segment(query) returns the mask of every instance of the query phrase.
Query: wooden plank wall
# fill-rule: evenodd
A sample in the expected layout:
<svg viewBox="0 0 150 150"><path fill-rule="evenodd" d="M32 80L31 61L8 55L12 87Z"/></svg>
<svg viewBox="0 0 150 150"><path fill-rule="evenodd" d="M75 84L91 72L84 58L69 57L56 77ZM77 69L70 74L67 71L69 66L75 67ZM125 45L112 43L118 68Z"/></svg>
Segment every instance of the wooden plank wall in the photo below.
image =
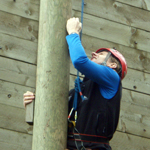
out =
<svg viewBox="0 0 150 150"><path fill-rule="evenodd" d="M128 73L126 77L123 81L123 96L121 104L121 108L119 124L117 130L111 142L113 150L150 150L150 96L149 92L150 86L150 64L150 53L149 49L150 43L150 0L85 0L83 32L82 42L88 56L90 57L90 53L101 47L114 47L120 51L126 58L128 65ZM22 94L28 90L33 92L35 91L36 63L38 40L38 21L40 0L7 0L3 1L0 1L0 53L0 136L0 149L4 150L27 150L31 149L33 127L25 123L25 110L22 104ZM81 0L73 0L73 16L80 17L81 4ZM76 72L71 63L70 68L70 88L72 88L74 83L73 83L76 73Z"/></svg>

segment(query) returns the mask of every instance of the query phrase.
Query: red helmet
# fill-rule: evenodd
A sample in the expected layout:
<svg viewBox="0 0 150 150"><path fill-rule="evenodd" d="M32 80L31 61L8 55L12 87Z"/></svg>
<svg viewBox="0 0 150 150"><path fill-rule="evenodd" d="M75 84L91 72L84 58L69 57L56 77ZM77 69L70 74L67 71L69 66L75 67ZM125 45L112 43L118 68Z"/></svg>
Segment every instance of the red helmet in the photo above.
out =
<svg viewBox="0 0 150 150"><path fill-rule="evenodd" d="M96 53L101 52L99 51L105 50L111 52L111 54L117 58L120 62L122 69L121 75L121 79L123 79L127 73L127 65L126 61L124 57L121 53L114 49L108 48L101 48L97 50Z"/></svg>

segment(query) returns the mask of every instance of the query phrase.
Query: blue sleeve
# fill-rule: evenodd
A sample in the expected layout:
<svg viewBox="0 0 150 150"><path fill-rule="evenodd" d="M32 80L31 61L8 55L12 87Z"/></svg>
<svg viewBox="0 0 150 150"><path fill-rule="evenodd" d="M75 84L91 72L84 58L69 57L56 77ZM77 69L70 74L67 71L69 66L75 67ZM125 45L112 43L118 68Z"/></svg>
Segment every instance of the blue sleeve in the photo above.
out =
<svg viewBox="0 0 150 150"><path fill-rule="evenodd" d="M80 38L78 34L71 34L66 37L69 48L69 52L70 54L71 60L75 68L87 77L89 78L98 84L100 88L100 91L104 98L109 99L110 99L115 95L117 91L119 86L120 78L116 71L106 66L100 65L90 60L87 56L81 43Z"/></svg>

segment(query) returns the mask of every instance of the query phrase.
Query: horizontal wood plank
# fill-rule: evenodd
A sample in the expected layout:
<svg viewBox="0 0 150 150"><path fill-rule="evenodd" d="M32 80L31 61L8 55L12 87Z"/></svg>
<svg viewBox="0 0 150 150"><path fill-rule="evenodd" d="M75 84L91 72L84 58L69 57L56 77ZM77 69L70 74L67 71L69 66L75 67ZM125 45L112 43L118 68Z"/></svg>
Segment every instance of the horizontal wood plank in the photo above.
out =
<svg viewBox="0 0 150 150"><path fill-rule="evenodd" d="M35 1L31 0L19 0L15 1L11 0L7 0L3 1L0 1L0 10L6 12L19 16L20 16L31 19L35 20L39 20L39 5L32 3Z"/></svg>
<svg viewBox="0 0 150 150"><path fill-rule="evenodd" d="M144 10L140 8L131 6L126 4L115 1L109 0L105 1L91 0L86 0L86 4L84 7L84 13L85 13L102 18L123 24L134 27L149 31L150 31L150 25L149 27L150 21L150 11ZM76 10L81 11L81 1L79 0L73 0L73 9ZM129 5L131 3L131 0L130 1ZM142 0L141 4L143 2ZM124 1L125 3L125 0Z"/></svg>
<svg viewBox="0 0 150 150"><path fill-rule="evenodd" d="M123 96L121 102L121 107L120 118L117 130L123 132L130 133L136 135L145 137L150 138L150 95L148 95L128 90L124 89L123 90ZM1 93L0 102L0 108L1 112L0 123L0 127L12 130L28 133L32 134L32 127L27 125L25 122L25 110L23 104L23 94L27 91L35 92L34 87L33 89L28 87L23 86L7 82L1 81L0 82L0 95ZM77 76L70 75L70 89L74 88L74 81L76 77Z"/></svg>
<svg viewBox="0 0 150 150"><path fill-rule="evenodd" d="M1 118L0 123L0 127L3 128L17 131L26 132L28 131L28 133L32 134L33 129L32 126L28 126L24 121L24 117L23 116L25 115L24 111L25 111L24 109L20 109L18 108L12 107L5 105L0 105L1 116L0 117ZM145 126L145 124L141 125L138 121L134 122L133 123L133 119L140 120L138 117L141 115L133 114L133 113L128 116L130 114L126 112L124 113L121 112L120 123L124 132L129 132L133 134L136 133L138 133L142 128L141 132L145 133L145 135L145 136L150 138L149 136L146 136L146 133L150 131L149 128L150 128L149 126ZM123 115L128 117L128 119L124 120L123 119ZM141 134L139 135L144 137L144 135L142 134ZM147 118L147 123L149 120L149 118ZM126 141L127 144L130 141ZM141 127L144 125L144 128ZM7 111L7 113L4 112ZM132 122L130 123L129 123L130 121ZM130 120L132 119L132 121ZM118 133L117 131L116 133ZM121 146L120 144L119 146ZM144 122L144 119L143 120ZM120 125L119 126L120 128ZM130 125L132 126L129 126ZM131 129L131 132L130 131Z"/></svg>
<svg viewBox="0 0 150 150"><path fill-rule="evenodd" d="M14 107L7 105L1 104L0 107L0 128L9 129L9 130L18 131L20 132L32 134L33 132L33 126L29 126L25 121L25 109ZM21 96L20 101L22 101L22 97Z"/></svg>
<svg viewBox="0 0 150 150"><path fill-rule="evenodd" d="M110 141L110 145L111 145L113 150L149 150L150 146L150 144L149 139L136 136L132 135L119 132L116 132L114 135L113 139Z"/></svg>
<svg viewBox="0 0 150 150"><path fill-rule="evenodd" d="M3 80L15 83L22 85L33 87L35 87L36 67L35 65L28 64L18 61L1 57L0 58L0 70L1 74L0 75L0 79ZM150 81L149 74L139 71L128 68L128 73L123 81L123 87L128 89L132 90L149 94ZM70 73L76 75L76 71L73 66L71 66Z"/></svg>
<svg viewBox="0 0 150 150"><path fill-rule="evenodd" d="M35 4L40 5L40 0L30 0L31 3Z"/></svg>
<svg viewBox="0 0 150 150"><path fill-rule="evenodd" d="M139 50L125 46L121 45L111 42L103 40L89 36L85 35L83 35L82 38L82 43L89 58L91 57L91 52L95 51L100 48L103 47L113 47L120 51L124 56L126 59L128 67L134 69L145 72L150 73L150 52L147 52ZM34 64L36 64L37 58L37 50L38 44L34 42L29 41L11 36L3 34L0 33L0 47L2 47L2 49L0 51L0 55L11 58Z"/></svg>
<svg viewBox="0 0 150 150"><path fill-rule="evenodd" d="M12 83L0 80L0 103L3 104L13 106L15 107L24 108L23 103L23 93L27 92L25 91L30 91L34 93L35 93L35 88L31 88L26 86L19 85L14 83ZM132 105L135 105L143 107L149 109L150 107L150 95L140 93L125 89L123 89L123 94L122 92L123 98L122 96L122 101L128 103ZM70 80L69 89L75 88L74 87L74 83L76 76L72 75L70 75Z"/></svg>
<svg viewBox="0 0 150 150"><path fill-rule="evenodd" d="M141 107L141 111L142 110L144 106L144 109L148 109L149 111L150 107L150 95L145 94L137 92L131 90L123 89L122 96L122 100L120 101L124 102L129 103L131 106L132 109L132 105L133 106L137 106L136 105ZM141 113L140 111L139 113Z"/></svg>
<svg viewBox="0 0 150 150"><path fill-rule="evenodd" d="M3 129L0 129L0 135L1 133L0 140L0 149L15 150L21 150L19 149L26 150L31 150L32 144L32 135L25 134L16 132ZM125 149L128 150L149 150L150 144L149 139L144 138L132 135L119 132L116 132L113 138L110 143L112 149L117 150Z"/></svg>
<svg viewBox="0 0 150 150"><path fill-rule="evenodd" d="M132 6L141 8L146 10L150 10L150 1L148 0L114 0L116 1L124 3Z"/></svg>
<svg viewBox="0 0 150 150"><path fill-rule="evenodd" d="M15 83L22 85L33 87L35 87L35 82L36 78L35 80L36 74L36 66L34 65L29 64L14 60L5 58L4 57L0 57L0 79L3 80Z"/></svg>
<svg viewBox="0 0 150 150"><path fill-rule="evenodd" d="M32 144L32 135L21 133L8 130L2 129L0 127L0 149L3 150L31 150Z"/></svg>
<svg viewBox="0 0 150 150"><path fill-rule="evenodd" d="M0 33L0 47L3 49L0 49L0 55L11 58L19 60L30 63L35 64L37 63L37 50L38 44L34 42L26 40L19 38L18 38L4 34Z"/></svg>
<svg viewBox="0 0 150 150"><path fill-rule="evenodd" d="M38 21L30 20L32 19L25 18L15 15L0 11L0 33L1 33L14 36L19 38L24 39L35 42L37 42L38 38L38 28L39 24Z"/></svg>
<svg viewBox="0 0 150 150"><path fill-rule="evenodd" d="M33 88L28 87L12 83L3 81L0 80L0 104L2 104L9 105L14 107L23 108L24 110L23 101L23 95L26 91L30 91L35 93L35 89Z"/></svg>
<svg viewBox="0 0 150 150"><path fill-rule="evenodd" d="M147 113L150 113L150 109L146 107L143 107L132 104L123 101L121 102L121 106L120 117L119 122L117 130L120 131L136 135L144 137L150 138L150 115Z"/></svg>
<svg viewBox="0 0 150 150"><path fill-rule="evenodd" d="M120 117L118 126L117 130L120 131L136 135L144 137L150 138L150 117L150 95L148 95L132 91L124 89L123 90L122 98L121 102L121 106Z"/></svg>
<svg viewBox="0 0 150 150"><path fill-rule="evenodd" d="M150 82L149 74L142 72L131 69L128 68L128 72L124 80L122 81L123 87L128 89L133 90L140 92L142 92L148 94L149 94Z"/></svg>
<svg viewBox="0 0 150 150"><path fill-rule="evenodd" d="M132 27L121 24L104 19L93 16L92 15L84 14L84 18L83 33L84 34L95 37L101 39L116 43L122 45L133 48L145 51L149 51L148 49L150 46L150 41L149 43L150 36L150 32L148 32ZM80 12L74 11L74 16L80 18Z"/></svg>
<svg viewBox="0 0 150 150"><path fill-rule="evenodd" d="M33 88L21 85L20 85L13 83L0 80L0 104L3 104L15 107L22 108L24 109L23 102L23 95L26 91L30 91L34 93L35 93L35 87ZM70 89L74 88L74 81L76 77L77 76L70 75L70 80L69 89Z"/></svg>
<svg viewBox="0 0 150 150"><path fill-rule="evenodd" d="M4 128L4 129L16 131L24 133L33 134L33 126L28 125L25 120L26 118L26 111L23 105L23 95L26 91L30 91L35 93L35 89L33 88L31 88L8 82L2 81L0 80L0 101L0 128ZM73 88L74 83L73 85L74 76L70 76L70 88Z"/></svg>

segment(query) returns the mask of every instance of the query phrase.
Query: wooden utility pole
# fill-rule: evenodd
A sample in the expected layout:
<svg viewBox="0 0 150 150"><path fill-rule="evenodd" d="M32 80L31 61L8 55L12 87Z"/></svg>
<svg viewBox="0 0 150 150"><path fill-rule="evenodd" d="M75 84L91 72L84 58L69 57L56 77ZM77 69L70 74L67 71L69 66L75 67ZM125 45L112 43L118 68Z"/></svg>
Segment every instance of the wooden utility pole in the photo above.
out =
<svg viewBox="0 0 150 150"><path fill-rule="evenodd" d="M33 137L32 150L63 150L66 148L67 134L67 124L68 102L69 78L69 55L66 41L65 36L66 38L66 22L71 16L72 4L71 6L72 0L40 0L40 8L39 31L38 49L37 70L36 92L35 109L34 122Z"/></svg>

